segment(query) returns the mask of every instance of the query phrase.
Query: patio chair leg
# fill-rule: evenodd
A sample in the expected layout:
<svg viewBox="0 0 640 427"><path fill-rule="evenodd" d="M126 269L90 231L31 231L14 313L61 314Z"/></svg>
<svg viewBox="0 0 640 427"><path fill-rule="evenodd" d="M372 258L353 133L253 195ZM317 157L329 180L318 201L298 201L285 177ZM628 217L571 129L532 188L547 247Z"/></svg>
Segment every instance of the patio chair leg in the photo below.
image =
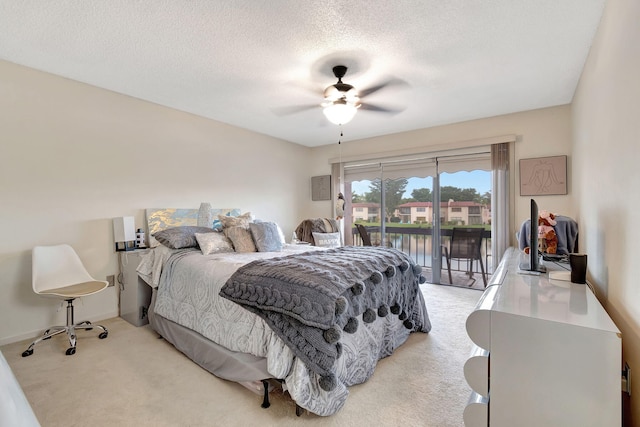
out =
<svg viewBox="0 0 640 427"><path fill-rule="evenodd" d="M446 246L443 246L442 248L444 252L447 265L448 273L450 284L453 284L451 269L451 260L449 256L448 249Z"/></svg>
<svg viewBox="0 0 640 427"><path fill-rule="evenodd" d="M481 268L482 276L484 284L484 288L488 287L487 286L487 280L484 265L482 259L479 259L480 266Z"/></svg>

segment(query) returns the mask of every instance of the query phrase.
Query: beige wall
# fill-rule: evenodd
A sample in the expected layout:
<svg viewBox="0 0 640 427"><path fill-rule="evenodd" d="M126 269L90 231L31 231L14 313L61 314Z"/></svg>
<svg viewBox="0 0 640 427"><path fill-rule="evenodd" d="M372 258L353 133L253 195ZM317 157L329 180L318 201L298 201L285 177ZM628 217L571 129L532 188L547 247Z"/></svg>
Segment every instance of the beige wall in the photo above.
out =
<svg viewBox="0 0 640 427"><path fill-rule="evenodd" d="M112 217L135 216L137 226L144 226L144 208L157 207L197 208L203 200L220 207L238 207L261 218L278 221L289 235L312 206L300 202L310 200L309 149L272 138L5 62L0 61L0 296L0 344L35 336L47 325L65 323L65 309L32 293L31 286L31 250L33 246L67 242L75 248L91 273L100 280L118 271L117 258L113 248ZM83 299L77 306L77 318L102 319L118 315L115 287Z"/></svg>
<svg viewBox="0 0 640 427"><path fill-rule="evenodd" d="M333 215L333 202L310 202L309 176L330 174L329 158L431 146L507 134L518 134L512 167L513 221L515 228L528 216L528 197L518 196L518 159L568 154L569 195L536 197L541 208L573 217L580 223L580 248L589 255L589 275L606 307L622 331L624 358L637 373L640 369L640 291L633 257L640 239L640 200L636 194L640 184L640 170L635 164L640 156L640 88L637 77L640 73L640 2L633 0L609 1L572 106L561 106L350 142L347 124L340 149L337 144L309 149L0 61L0 293L0 344L32 336L45 325L64 322L64 312L32 294L30 285L31 249L36 244L71 243L78 251L92 273L101 278L117 271L117 260L112 248L111 217L135 215L137 224L142 224L144 207L197 207L201 201L251 211L261 218L278 220L288 235L302 217ZM97 319L117 315L116 292L112 289L83 300L78 309ZM640 425L640 404L634 404L634 425Z"/></svg>
<svg viewBox="0 0 640 427"><path fill-rule="evenodd" d="M640 238L640 169L637 164L640 157L640 55L640 3L636 0L615 0L608 3L574 98L573 107L574 159L573 180L576 184L575 200L581 236L581 249L588 254L588 273L607 309L622 332L623 358L631 367L635 378L631 385L638 384L640 368L640 284L637 255ZM635 387L631 399L633 425L640 426L640 388Z"/></svg>
<svg viewBox="0 0 640 427"><path fill-rule="evenodd" d="M523 158L568 155L568 169L571 170L571 107L566 105L472 121L355 141L347 141L348 125L344 126L345 141L340 149L339 144L313 148L315 174L325 174L330 173L329 159L354 157L376 153L414 149L418 151L429 151L431 146L440 149L449 144L513 134L517 135L517 141L514 145L515 163L512 167L511 184L515 209L512 213L514 218L514 227L509 235L514 236L515 231L529 215L529 197L519 197L518 159ZM540 209L546 209L552 212L572 217L576 214L575 207L571 201L572 185L569 181L568 195L535 197Z"/></svg>

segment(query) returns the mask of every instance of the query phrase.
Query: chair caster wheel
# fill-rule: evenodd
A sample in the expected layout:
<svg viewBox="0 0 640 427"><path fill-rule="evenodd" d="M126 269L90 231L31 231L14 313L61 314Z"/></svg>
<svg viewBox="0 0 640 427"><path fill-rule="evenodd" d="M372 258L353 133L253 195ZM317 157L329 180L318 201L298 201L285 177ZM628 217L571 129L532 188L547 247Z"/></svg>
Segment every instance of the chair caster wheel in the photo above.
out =
<svg viewBox="0 0 640 427"><path fill-rule="evenodd" d="M66 355L74 355L76 351L76 348L75 347L71 347L66 350Z"/></svg>
<svg viewBox="0 0 640 427"><path fill-rule="evenodd" d="M33 354L33 349L27 349L29 350L25 350L22 354L22 357L27 357Z"/></svg>
<svg viewBox="0 0 640 427"><path fill-rule="evenodd" d="M109 333L105 331L99 334L99 339L103 339L107 338L108 334Z"/></svg>

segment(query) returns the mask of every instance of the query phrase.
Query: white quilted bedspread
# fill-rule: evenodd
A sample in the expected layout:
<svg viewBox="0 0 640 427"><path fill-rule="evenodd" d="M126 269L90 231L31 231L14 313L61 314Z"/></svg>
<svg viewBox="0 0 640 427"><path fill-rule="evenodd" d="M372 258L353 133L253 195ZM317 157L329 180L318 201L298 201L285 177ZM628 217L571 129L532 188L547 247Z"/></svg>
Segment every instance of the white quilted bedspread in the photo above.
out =
<svg viewBox="0 0 640 427"><path fill-rule="evenodd" d="M347 387L367 380L372 374L378 359L387 356L407 339L409 332L402 324L390 315L358 329L356 333L343 335L343 354L338 360L337 372L339 379L337 387L328 393L319 387L316 375L305 366L259 316L218 295L221 288L237 268L253 260L277 257L309 250L323 250L312 246L287 245L282 252L227 253L202 256L200 251L194 251L175 264L171 284L160 279L156 298L155 313L190 329L231 350L267 358L268 370L274 378L284 379L289 392L298 405L318 415L330 415L338 411L344 404L348 395ZM140 274L153 278L156 284L162 265L171 254L171 250L156 248L147 254L138 268ZM392 348L383 348L378 337L394 335ZM424 317L428 319L425 307Z"/></svg>

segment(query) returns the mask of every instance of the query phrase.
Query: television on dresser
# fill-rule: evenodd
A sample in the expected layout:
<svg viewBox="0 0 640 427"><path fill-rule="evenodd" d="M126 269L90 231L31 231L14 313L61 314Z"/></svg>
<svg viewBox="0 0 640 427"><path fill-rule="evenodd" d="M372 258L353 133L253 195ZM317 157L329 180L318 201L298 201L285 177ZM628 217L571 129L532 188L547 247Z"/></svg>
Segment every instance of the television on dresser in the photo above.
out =
<svg viewBox="0 0 640 427"><path fill-rule="evenodd" d="M538 232L537 228L538 222L538 207L535 199L530 199L530 226L529 230L530 234L529 245L529 257L528 261L520 262L519 269L523 271L540 272L546 272L546 267L540 263L540 257L538 249Z"/></svg>

